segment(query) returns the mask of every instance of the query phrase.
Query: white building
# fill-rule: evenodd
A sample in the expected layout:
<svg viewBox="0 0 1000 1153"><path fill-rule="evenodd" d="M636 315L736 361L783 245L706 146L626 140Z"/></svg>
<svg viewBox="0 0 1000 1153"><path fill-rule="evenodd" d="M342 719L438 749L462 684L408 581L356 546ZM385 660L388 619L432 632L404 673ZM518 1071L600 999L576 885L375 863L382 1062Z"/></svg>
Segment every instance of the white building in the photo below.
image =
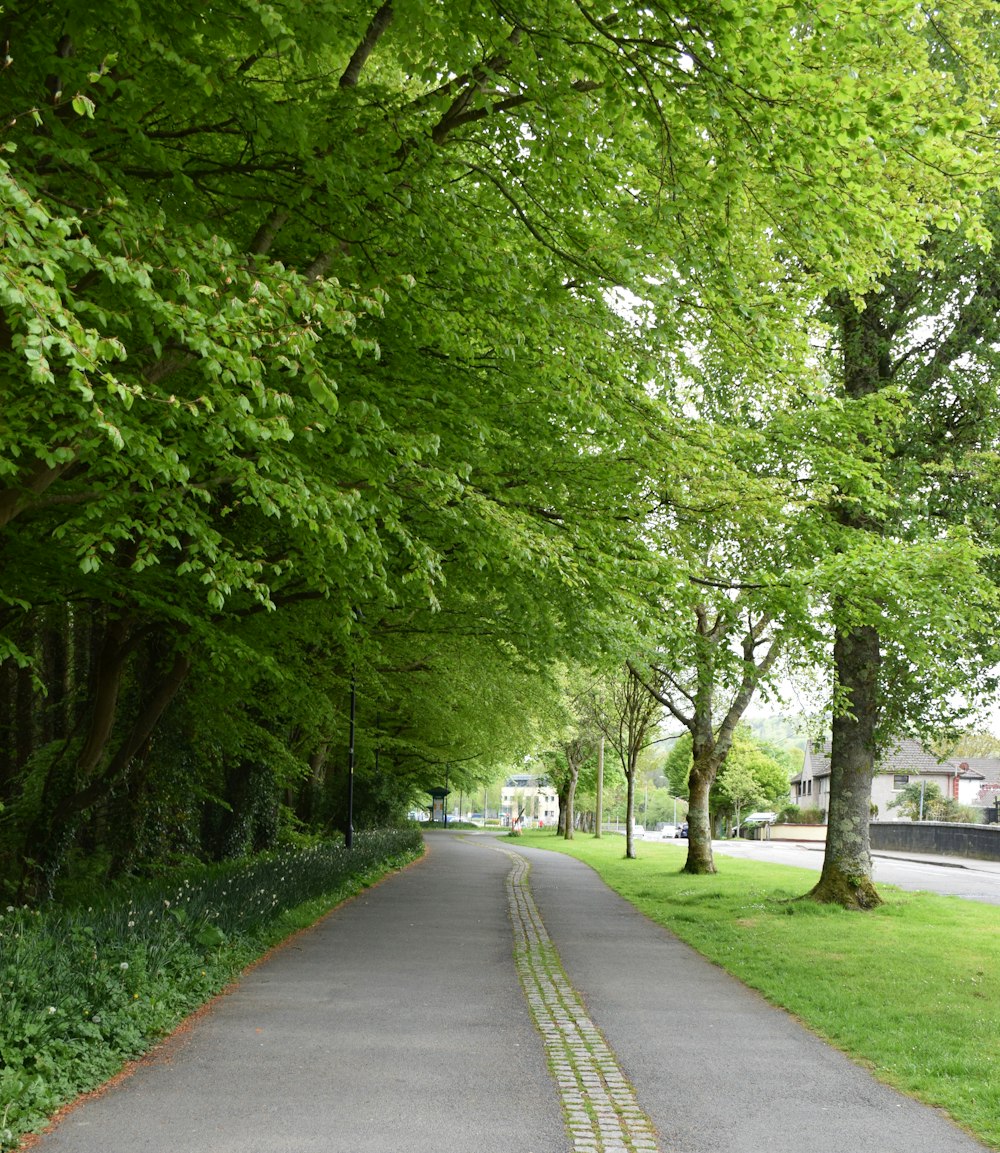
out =
<svg viewBox="0 0 1000 1153"><path fill-rule="evenodd" d="M540 827L554 825L558 822L558 794L546 777L527 774L517 774L507 778L501 790L501 822L507 826L519 820L527 827Z"/></svg>

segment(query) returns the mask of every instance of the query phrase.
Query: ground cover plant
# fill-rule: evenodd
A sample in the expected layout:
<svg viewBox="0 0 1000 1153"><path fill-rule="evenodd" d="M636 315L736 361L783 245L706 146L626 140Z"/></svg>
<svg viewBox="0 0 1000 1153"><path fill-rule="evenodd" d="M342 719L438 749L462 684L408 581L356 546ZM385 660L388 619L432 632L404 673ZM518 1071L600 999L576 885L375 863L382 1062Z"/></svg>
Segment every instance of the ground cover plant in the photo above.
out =
<svg viewBox="0 0 1000 1153"><path fill-rule="evenodd" d="M418 829L357 833L350 852L337 840L250 860L194 868L166 879L148 880L98 896L87 906L7 907L0 917L0 1150L15 1148L20 1135L40 1126L58 1107L113 1075L127 1060L141 1054L279 940L315 921L328 908L419 854L421 841Z"/></svg>
<svg viewBox="0 0 1000 1153"><path fill-rule="evenodd" d="M796 1015L812 1030L870 1069L879 1079L927 1103L946 1110L954 1120L994 1148L1000 1149L1000 1037L995 990L1000 986L1000 917L996 908L970 901L879 886L886 903L875 911L860 913L797 899L809 886L808 874L799 868L726 858L718 874L694 877L681 873L685 851L672 845L643 843L638 861L625 859L623 839L582 837L566 842L547 831L525 832L523 844L565 852L590 864L609 885L647 915L771 1001Z"/></svg>

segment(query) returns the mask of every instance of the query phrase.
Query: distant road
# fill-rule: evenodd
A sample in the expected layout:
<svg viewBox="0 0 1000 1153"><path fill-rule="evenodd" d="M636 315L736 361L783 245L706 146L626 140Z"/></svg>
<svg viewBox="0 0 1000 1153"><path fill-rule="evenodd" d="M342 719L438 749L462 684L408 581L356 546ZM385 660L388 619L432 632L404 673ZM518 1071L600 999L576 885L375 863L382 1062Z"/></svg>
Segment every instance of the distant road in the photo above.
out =
<svg viewBox="0 0 1000 1153"><path fill-rule="evenodd" d="M1000 905L1000 862L982 862L970 859L957 862L955 858L942 858L940 863L898 856L888 857L876 854L872 860L875 883L892 884L906 890L931 892ZM822 866L823 854L822 846L811 847L777 842L735 840L723 842L712 842L715 855L726 855L789 865L819 872Z"/></svg>

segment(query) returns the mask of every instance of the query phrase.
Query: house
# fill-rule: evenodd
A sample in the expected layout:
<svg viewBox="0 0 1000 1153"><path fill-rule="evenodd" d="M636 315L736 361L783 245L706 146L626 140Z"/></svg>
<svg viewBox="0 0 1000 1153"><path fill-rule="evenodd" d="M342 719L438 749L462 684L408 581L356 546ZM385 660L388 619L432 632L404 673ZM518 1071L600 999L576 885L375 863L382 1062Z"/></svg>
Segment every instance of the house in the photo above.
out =
<svg viewBox="0 0 1000 1153"><path fill-rule="evenodd" d="M982 807L995 807L994 803L997 793L1000 789L1000 757L985 757L973 758L962 758L959 764L961 783L958 798L961 803Z"/></svg>
<svg viewBox="0 0 1000 1153"><path fill-rule="evenodd" d="M558 794L546 777L527 774L517 774L506 779L501 789L501 822L507 826L520 819L530 827L554 825L558 822Z"/></svg>
<svg viewBox="0 0 1000 1153"><path fill-rule="evenodd" d="M872 800L880 820L907 819L891 805L901 791L911 784L924 781L938 785L943 796L952 798L963 804L976 804L986 779L1000 780L1000 759L984 758L955 761L941 761L914 739L904 738L881 758L872 785ZM828 741L823 747L807 746L802 772L791 779L792 802L803 808L817 808L828 813L830 792L830 746Z"/></svg>

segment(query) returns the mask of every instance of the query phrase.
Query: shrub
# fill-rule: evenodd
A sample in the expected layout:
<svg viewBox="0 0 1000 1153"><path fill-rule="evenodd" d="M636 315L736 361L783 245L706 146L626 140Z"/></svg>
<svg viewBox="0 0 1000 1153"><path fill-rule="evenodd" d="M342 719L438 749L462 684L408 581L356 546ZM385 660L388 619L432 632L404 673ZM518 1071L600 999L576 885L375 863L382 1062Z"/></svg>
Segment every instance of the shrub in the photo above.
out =
<svg viewBox="0 0 1000 1153"><path fill-rule="evenodd" d="M356 834L350 852L338 840L245 861L190 868L165 879L137 882L109 893L89 906L8 907L0 916L0 1149L15 1148L18 1135L42 1123L58 1106L109 1078L125 1061L140 1054L235 977L250 962L297 926L290 911L324 899L327 906L419 852L420 830L409 828ZM320 915L323 907L315 907L306 921Z"/></svg>
<svg viewBox="0 0 1000 1153"><path fill-rule="evenodd" d="M778 815L776 823L783 824L825 824L826 818L824 811L817 807L802 807L792 804L788 804L782 808Z"/></svg>

